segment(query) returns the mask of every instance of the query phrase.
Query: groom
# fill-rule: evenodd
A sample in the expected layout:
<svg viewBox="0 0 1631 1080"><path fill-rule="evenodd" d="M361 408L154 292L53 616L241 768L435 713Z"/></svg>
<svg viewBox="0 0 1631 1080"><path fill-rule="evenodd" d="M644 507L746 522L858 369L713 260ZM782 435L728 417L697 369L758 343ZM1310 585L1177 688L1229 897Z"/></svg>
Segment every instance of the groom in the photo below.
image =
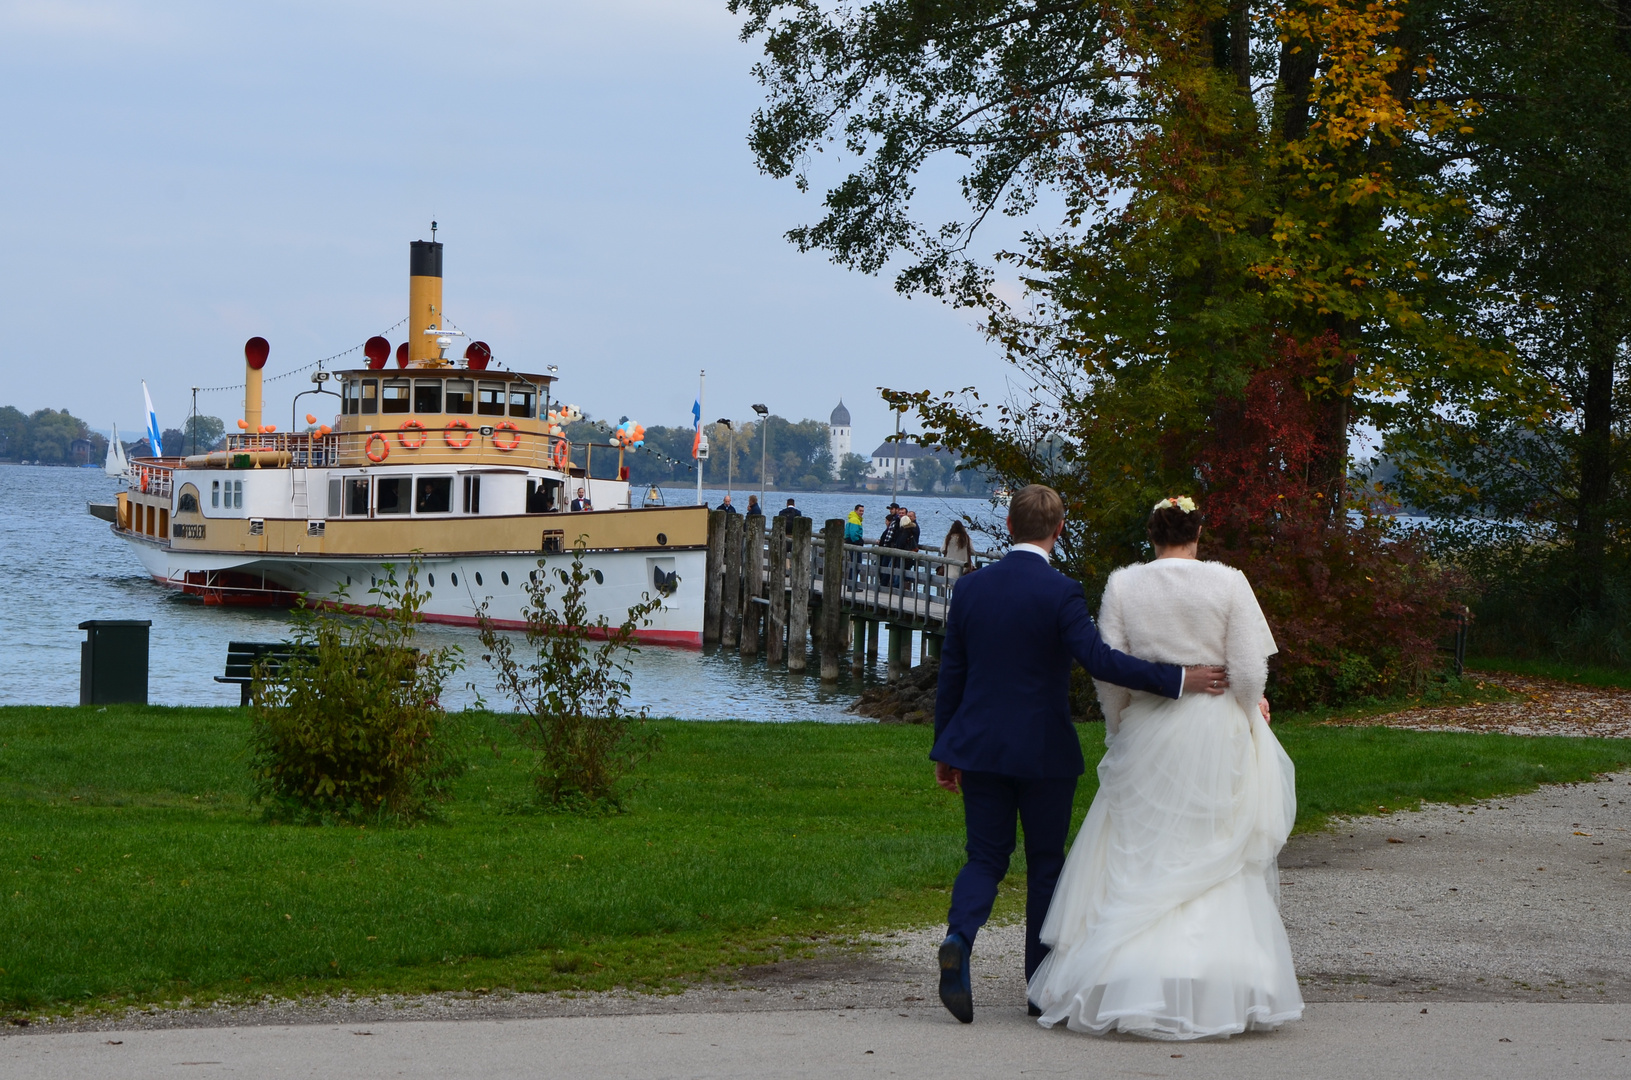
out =
<svg viewBox="0 0 1631 1080"><path fill-rule="evenodd" d="M1033 483L1013 496L1007 523L1013 546L1003 560L958 579L947 621L939 677L932 758L938 785L964 798L967 861L952 890L948 934L939 949L941 1002L963 1023L973 1022L970 955L977 931L986 922L1016 843L1016 817L1024 826L1028 880L1025 970L1028 981L1047 953L1038 936L1062 868L1074 793L1085 763L1067 705L1072 660L1080 662L1095 679L1172 698L1195 692L1219 694L1228 686L1224 668L1149 663L1109 648L1099 637L1080 585L1049 566L1052 549L1063 530L1063 503L1056 490Z"/></svg>

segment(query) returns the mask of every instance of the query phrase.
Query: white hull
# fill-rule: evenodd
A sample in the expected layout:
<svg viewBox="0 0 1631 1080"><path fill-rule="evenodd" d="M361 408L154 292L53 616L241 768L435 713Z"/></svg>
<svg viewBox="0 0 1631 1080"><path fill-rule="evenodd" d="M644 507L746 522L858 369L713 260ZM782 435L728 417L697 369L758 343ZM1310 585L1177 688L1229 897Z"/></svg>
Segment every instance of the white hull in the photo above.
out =
<svg viewBox="0 0 1631 1080"><path fill-rule="evenodd" d="M370 584L387 576L386 563L393 564L399 582L407 575L409 556L392 559L259 554L238 556L181 552L136 537L130 543L149 574L161 584L201 595L207 602L280 604L288 601L291 594L306 594L311 600L362 607L371 605ZM658 596L655 571L679 576L671 594L638 637L645 642L701 647L706 551L676 550L665 555L646 551L589 551L583 565L601 576L588 582L585 595L590 620L603 615L614 627L644 595ZM488 618L500 629L524 628L523 606L527 603L526 576L539 569L570 568L571 554L534 555L494 553L425 557L419 562L418 587L428 594L421 612L428 622L476 626L478 606L486 599Z"/></svg>

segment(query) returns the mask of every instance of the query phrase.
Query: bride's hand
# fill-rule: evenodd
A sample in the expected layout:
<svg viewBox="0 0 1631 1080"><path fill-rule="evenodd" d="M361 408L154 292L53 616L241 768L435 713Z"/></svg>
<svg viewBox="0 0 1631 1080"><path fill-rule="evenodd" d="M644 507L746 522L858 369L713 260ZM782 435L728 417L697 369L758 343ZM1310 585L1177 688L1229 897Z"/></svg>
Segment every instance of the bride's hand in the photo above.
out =
<svg viewBox="0 0 1631 1080"><path fill-rule="evenodd" d="M1263 719L1266 724L1271 723L1271 713L1269 701L1266 697L1261 698L1258 706Z"/></svg>
<svg viewBox="0 0 1631 1080"><path fill-rule="evenodd" d="M1227 691L1229 683L1226 671L1223 666L1190 666L1184 669L1183 694L1205 693L1220 695Z"/></svg>

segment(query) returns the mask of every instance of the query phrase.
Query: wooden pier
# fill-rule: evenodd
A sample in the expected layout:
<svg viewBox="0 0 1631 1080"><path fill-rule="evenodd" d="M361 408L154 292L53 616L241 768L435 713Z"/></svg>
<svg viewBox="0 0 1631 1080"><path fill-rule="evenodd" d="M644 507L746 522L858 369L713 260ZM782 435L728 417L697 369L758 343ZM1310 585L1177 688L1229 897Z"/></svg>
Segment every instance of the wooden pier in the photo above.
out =
<svg viewBox="0 0 1631 1080"><path fill-rule="evenodd" d="M877 660L881 643L885 650L888 678L893 680L912 667L914 635L921 635L925 657L937 657L955 583L964 564L929 551L913 551L843 542L844 520L828 519L818 533L811 518L747 517L716 510L709 517L704 623L704 642L738 650L744 656L765 655L767 662L800 672L815 661L823 680L836 680L846 662L855 673Z"/></svg>

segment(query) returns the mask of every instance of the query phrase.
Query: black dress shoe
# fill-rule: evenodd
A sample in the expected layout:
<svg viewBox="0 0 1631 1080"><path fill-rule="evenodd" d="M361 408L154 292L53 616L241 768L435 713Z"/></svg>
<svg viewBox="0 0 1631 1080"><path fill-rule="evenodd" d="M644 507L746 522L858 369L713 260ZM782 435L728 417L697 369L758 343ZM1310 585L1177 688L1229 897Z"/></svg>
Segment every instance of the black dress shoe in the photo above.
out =
<svg viewBox="0 0 1631 1080"><path fill-rule="evenodd" d="M1042 1009L1033 1002L1027 1001L1027 1012L1029 1017L1040 1017L1042 1014Z"/></svg>
<svg viewBox="0 0 1631 1080"><path fill-rule="evenodd" d="M973 1019L970 965L970 945L960 934L950 934L941 944L938 953L940 968L939 995L944 1006L962 1023L971 1023Z"/></svg>

